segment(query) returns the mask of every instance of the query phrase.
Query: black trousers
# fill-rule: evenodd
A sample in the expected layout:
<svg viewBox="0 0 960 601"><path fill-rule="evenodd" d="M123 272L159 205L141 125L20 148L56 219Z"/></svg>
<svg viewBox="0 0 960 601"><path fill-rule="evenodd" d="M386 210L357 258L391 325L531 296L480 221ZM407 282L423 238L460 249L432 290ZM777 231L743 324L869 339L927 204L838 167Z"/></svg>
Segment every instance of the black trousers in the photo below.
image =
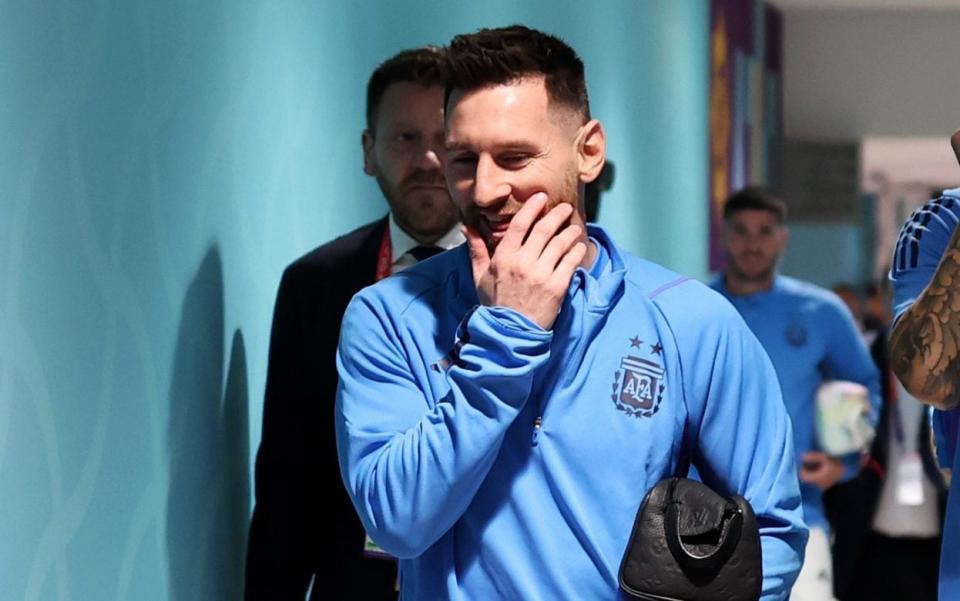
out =
<svg viewBox="0 0 960 601"><path fill-rule="evenodd" d="M843 601L937 601L938 578L941 541L939 537L922 539L889 537L873 532L867 540L850 593Z"/></svg>

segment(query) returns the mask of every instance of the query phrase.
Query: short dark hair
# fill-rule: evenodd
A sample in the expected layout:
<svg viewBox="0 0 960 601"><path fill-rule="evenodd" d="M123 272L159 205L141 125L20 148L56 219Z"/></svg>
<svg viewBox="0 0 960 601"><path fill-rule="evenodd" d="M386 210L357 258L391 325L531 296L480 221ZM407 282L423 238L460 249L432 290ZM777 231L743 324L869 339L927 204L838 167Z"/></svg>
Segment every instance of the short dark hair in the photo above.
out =
<svg viewBox="0 0 960 601"><path fill-rule="evenodd" d="M451 42L449 48L450 76L446 88L444 102L446 108L453 90L473 91L490 86L514 83L528 76L544 76L548 98L551 103L573 109L581 115L585 121L591 118L583 62L570 46L557 37L520 25L514 25L509 27L479 30L475 33L458 35Z"/></svg>
<svg viewBox="0 0 960 601"><path fill-rule="evenodd" d="M759 186L748 186L731 195L726 201L723 208L723 217L725 221L737 213L746 210L759 210L771 212L781 225L787 220L788 208L785 202L766 188Z"/></svg>
<svg viewBox="0 0 960 601"><path fill-rule="evenodd" d="M366 103L366 120L368 130L374 131L377 114L382 97L388 87L393 83L408 82L419 84L426 87L447 85L447 49L438 46L428 45L423 47L405 50L384 61L374 71L368 81Z"/></svg>

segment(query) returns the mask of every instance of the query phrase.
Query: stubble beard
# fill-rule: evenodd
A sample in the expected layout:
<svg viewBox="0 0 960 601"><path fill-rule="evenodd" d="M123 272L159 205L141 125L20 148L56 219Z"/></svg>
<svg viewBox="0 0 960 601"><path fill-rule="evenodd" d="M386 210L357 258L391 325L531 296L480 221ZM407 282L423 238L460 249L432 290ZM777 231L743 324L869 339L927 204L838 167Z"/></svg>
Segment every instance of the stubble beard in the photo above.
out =
<svg viewBox="0 0 960 601"><path fill-rule="evenodd" d="M379 186L390 207L396 221L401 228L420 241L427 240L436 240L452 229L458 220L458 213L446 188L446 183L441 172L437 171L435 175L430 172L416 172L395 186L379 174L375 177ZM443 194L433 193L424 190L410 190L417 184L442 186L444 190ZM438 202L438 196L442 197L442 201Z"/></svg>
<svg viewBox="0 0 960 601"><path fill-rule="evenodd" d="M534 221L530 229L554 207L564 203L573 204L574 212L557 230L555 235L560 233L572 222L574 215L581 211L581 199L579 195L579 181L576 173L571 170L571 175L561 184L558 194L558 200L548 199L548 204L542 213ZM493 256L496 248L500 241L493 236L491 232L484 232L480 225L483 221L482 214L472 204L468 215L461 211L461 220L465 223L469 223L474 230L484 233L484 240L491 256ZM513 212L514 215L523 204L509 199L506 204L516 203L516 208Z"/></svg>
<svg viewBox="0 0 960 601"><path fill-rule="evenodd" d="M741 269L738 263L735 259L731 258L728 270L737 280L752 283L760 283L772 278L776 268L776 260L773 261L754 275L749 274L745 270Z"/></svg>

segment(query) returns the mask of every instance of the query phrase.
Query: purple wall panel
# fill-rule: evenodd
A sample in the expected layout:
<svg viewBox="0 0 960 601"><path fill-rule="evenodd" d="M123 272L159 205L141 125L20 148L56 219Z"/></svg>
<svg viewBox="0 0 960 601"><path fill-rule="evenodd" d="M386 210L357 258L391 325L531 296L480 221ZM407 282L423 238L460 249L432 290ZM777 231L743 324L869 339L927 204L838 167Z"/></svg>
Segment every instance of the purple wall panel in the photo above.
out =
<svg viewBox="0 0 960 601"><path fill-rule="evenodd" d="M782 14L778 10L757 0L711 0L710 81L710 161L708 210L710 214L709 270L718 272L725 267L725 258L720 243L722 232L722 203L735 187L745 183L775 184L775 154L779 147L779 134L782 130L782 99L780 86L768 86L768 79L781 80L782 58ZM758 64L763 66L763 80L754 82L753 73ZM760 158L761 173L750 173L754 156ZM764 128L760 135L754 138L753 128ZM763 14L763 23L755 23L755 15ZM756 93L763 96L762 102L752 102ZM778 93L769 94L771 88ZM756 115L758 105L761 113Z"/></svg>

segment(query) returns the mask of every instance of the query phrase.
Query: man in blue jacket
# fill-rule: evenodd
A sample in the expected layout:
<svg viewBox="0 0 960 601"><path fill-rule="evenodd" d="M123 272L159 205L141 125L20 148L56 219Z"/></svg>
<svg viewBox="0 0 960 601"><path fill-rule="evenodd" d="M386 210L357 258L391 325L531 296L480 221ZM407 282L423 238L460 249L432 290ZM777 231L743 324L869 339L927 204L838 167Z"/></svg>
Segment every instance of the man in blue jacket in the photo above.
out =
<svg viewBox="0 0 960 601"><path fill-rule="evenodd" d="M367 531L380 546L400 559L402 599L612 599L618 596L618 569L641 499L656 482L680 471L689 455L708 484L722 494L744 494L757 512L763 555L763 600L784 599L800 568L805 540L789 422L770 360L732 307L705 286L623 252L602 229L584 223L583 187L603 169L606 141L602 125L590 117L582 61L558 38L519 26L455 37L451 47L451 83L447 88L445 170L448 185L464 219L467 243L358 293L346 311L338 356L340 377L336 413L339 454L344 481Z"/></svg>
<svg viewBox="0 0 960 601"><path fill-rule="evenodd" d="M945 191L912 214L901 230L892 260L890 277L894 284L894 311L896 319L890 342L891 366L907 390L918 399L935 407L933 425L941 466L953 468L942 540L939 595L943 600L960 598L960 479L956 475L960 462L960 232L960 188ZM951 138L953 149L960 163L960 129Z"/></svg>
<svg viewBox="0 0 960 601"><path fill-rule="evenodd" d="M750 186L732 195L724 205L724 245L728 258L728 268L710 284L734 305L768 353L778 376L787 410L791 418L803 501L804 518L811 531L805 563L793 591L792 601L824 601L834 598L829 529L821 493L837 483L854 477L859 470L859 452L836 458L822 451L814 429L817 389L825 380L845 380L859 383L869 388L874 420L878 414L880 401L879 373L848 309L836 294L812 284L777 274L777 264L786 247L788 232L785 224L787 209L785 203L765 189Z"/></svg>

